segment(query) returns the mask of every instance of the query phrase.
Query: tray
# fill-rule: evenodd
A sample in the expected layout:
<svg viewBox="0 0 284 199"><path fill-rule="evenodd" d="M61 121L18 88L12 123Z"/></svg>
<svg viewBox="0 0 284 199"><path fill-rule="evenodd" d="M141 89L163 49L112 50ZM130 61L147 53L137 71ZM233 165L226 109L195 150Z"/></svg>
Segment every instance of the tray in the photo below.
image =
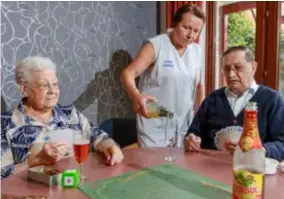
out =
<svg viewBox="0 0 284 199"><path fill-rule="evenodd" d="M28 180L32 180L38 182L48 185L58 185L61 180L61 173L54 175L49 175L44 172L44 170L45 166L37 166L39 167L34 167L29 169L28 172L28 177L27 175Z"/></svg>

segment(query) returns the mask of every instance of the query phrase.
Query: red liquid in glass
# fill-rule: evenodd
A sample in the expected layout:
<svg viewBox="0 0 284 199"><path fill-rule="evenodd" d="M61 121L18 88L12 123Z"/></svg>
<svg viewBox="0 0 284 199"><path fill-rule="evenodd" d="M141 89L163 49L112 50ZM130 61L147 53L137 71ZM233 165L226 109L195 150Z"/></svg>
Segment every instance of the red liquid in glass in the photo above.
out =
<svg viewBox="0 0 284 199"><path fill-rule="evenodd" d="M74 154L76 160L79 164L83 163L87 160L89 149L89 141L79 141L81 142L77 142L73 144Z"/></svg>

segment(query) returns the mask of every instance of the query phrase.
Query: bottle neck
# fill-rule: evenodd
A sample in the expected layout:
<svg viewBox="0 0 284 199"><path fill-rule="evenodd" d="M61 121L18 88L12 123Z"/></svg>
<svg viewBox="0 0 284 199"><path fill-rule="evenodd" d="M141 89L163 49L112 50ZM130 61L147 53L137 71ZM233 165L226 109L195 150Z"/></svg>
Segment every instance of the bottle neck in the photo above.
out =
<svg viewBox="0 0 284 199"><path fill-rule="evenodd" d="M173 117L173 113L172 113L167 110L162 108L163 109L160 109L158 110L160 118L161 117L165 117L172 118Z"/></svg>
<svg viewBox="0 0 284 199"><path fill-rule="evenodd" d="M251 137L255 137L259 136L258 129L257 112L257 111L246 110L245 113L245 117L244 130L244 134Z"/></svg>
<svg viewBox="0 0 284 199"><path fill-rule="evenodd" d="M245 117L243 131L242 135L239 142L239 145L242 151L245 152L249 151L253 149L258 149L262 148L262 145L259 134L257 116L257 111L255 110L245 110Z"/></svg>

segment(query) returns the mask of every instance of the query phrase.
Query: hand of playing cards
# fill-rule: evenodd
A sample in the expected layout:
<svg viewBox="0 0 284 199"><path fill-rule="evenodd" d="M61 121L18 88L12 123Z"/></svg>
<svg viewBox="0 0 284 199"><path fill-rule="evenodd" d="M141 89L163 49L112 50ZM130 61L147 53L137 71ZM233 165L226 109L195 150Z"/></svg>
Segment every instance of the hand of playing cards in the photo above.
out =
<svg viewBox="0 0 284 199"><path fill-rule="evenodd" d="M238 143L239 140L242 133L243 128L240 126L231 126L224 128L217 132L216 131L215 140L215 144L218 150L225 151L226 151L225 144L226 143L230 142L233 143Z"/></svg>

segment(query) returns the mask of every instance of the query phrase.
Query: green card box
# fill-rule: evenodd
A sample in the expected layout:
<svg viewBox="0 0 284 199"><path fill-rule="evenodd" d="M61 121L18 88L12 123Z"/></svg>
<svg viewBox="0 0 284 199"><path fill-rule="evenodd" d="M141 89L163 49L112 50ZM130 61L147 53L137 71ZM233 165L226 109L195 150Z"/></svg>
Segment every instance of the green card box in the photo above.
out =
<svg viewBox="0 0 284 199"><path fill-rule="evenodd" d="M76 188L78 185L80 181L80 174L78 170L67 170L63 172L61 178L61 184L63 188Z"/></svg>
<svg viewBox="0 0 284 199"><path fill-rule="evenodd" d="M44 166L37 166L39 167L34 167L29 169L28 172L28 177L27 175L28 180L32 180L38 182L48 185L57 185L59 180L61 176L61 174L53 175L48 175L43 172L44 168Z"/></svg>

